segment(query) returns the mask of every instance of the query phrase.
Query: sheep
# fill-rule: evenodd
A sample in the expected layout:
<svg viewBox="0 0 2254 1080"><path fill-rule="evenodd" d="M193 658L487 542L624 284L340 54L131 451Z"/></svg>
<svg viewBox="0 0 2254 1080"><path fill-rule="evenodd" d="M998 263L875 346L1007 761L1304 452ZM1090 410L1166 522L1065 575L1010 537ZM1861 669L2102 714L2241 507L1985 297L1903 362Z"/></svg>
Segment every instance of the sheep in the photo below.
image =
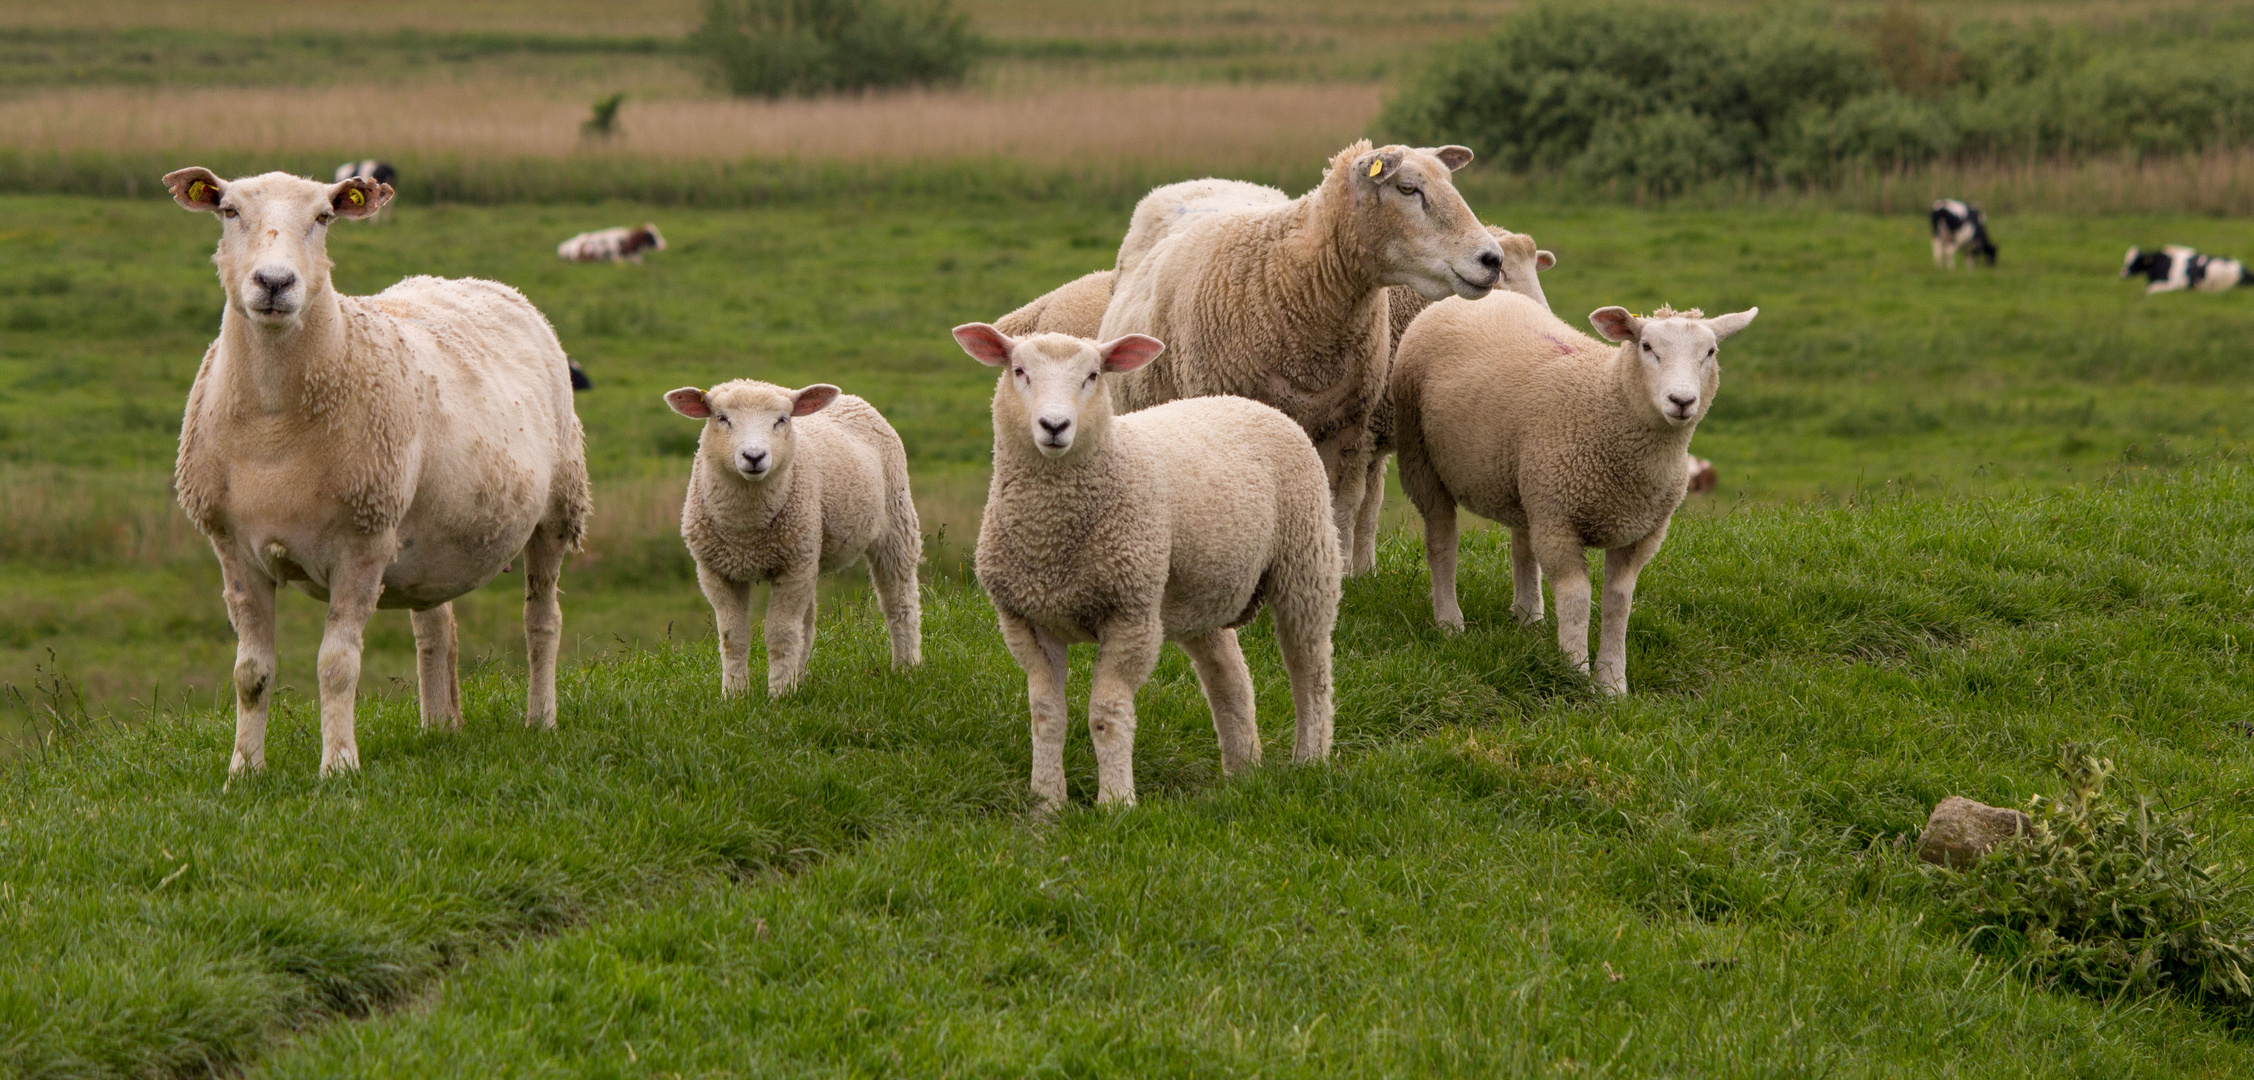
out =
<svg viewBox="0 0 2254 1080"><path fill-rule="evenodd" d="M1394 419L1390 388L1382 391L1371 413L1370 432L1371 451L1364 488L1364 497L1357 514L1349 570L1357 575L1375 569L1377 536L1385 491L1385 464L1394 451ZM1498 288L1521 294L1548 308L1538 275L1556 264L1555 254L1537 248L1532 238L1494 225L1486 226L1504 254ZM1388 290L1389 339L1388 358L1397 354L1401 337L1416 316L1432 303L1407 286L1394 286Z"/></svg>
<svg viewBox="0 0 2254 1080"><path fill-rule="evenodd" d="M1483 297L1499 280L1504 256L1451 183L1450 173L1473 158L1465 148L1372 147L1365 139L1336 154L1321 185L1295 200L1256 185L1209 180L1158 188L1140 203L1124 240L1112 295L1097 336L1105 340L1145 332L1170 344L1164 358L1117 377L1119 405L1131 411L1184 397L1234 393L1276 406L1300 424L1324 460L1342 550L1350 550L1367 474L1369 415L1382 391L1389 356L1385 285L1409 285L1425 296Z"/></svg>
<svg viewBox="0 0 2254 1080"><path fill-rule="evenodd" d="M643 251L665 251L666 244L653 222L636 228L618 227L578 234L559 244L556 251L560 259L577 262L642 262Z"/></svg>
<svg viewBox="0 0 2254 1080"><path fill-rule="evenodd" d="M452 601L523 560L529 677L527 725L556 726L555 661L561 631L557 587L562 560L582 539L590 503L582 430L573 410L567 359L546 318L516 290L490 281L412 276L369 298L337 295L324 242L333 219L367 218L391 199L390 186L362 177L327 185L277 172L227 182L204 168L184 168L163 179L180 206L224 219L215 261L227 299L221 326L192 383L181 432L175 480L179 503L215 550L238 646L234 677L237 725L230 775L263 769L267 712L275 675L275 589L290 582L329 605L318 668L322 724L321 774L359 768L353 714L364 625L378 607L410 608L417 645L420 711L424 728L462 725Z"/></svg>
<svg viewBox="0 0 2254 1080"><path fill-rule="evenodd" d="M1332 739L1331 636L1340 595L1339 556L1322 462L1296 423L1273 407L1230 395L1183 400L1116 417L1103 372L1125 373L1151 362L1166 346L1142 334L1100 344L1055 333L1017 340L984 323L955 328L957 342L976 360L1003 369L993 401L994 468L975 555L976 575L995 608L1005 642L1026 673L1032 724L1031 789L1046 809L1059 806L1067 794L1062 762L1068 644L1093 641L1099 646L1088 714L1098 765L1098 803L1133 804L1134 697L1168 639L1179 643L1192 661L1212 714L1226 773L1256 764L1261 758L1250 675L1235 632L1268 605L1296 704L1295 761L1326 758Z"/></svg>
<svg viewBox="0 0 2254 1080"><path fill-rule="evenodd" d="M1626 693L1626 633L1636 576L1662 543L1672 514L1684 497L1691 464L1686 447L1718 388L1717 345L1752 322L1759 308L1713 318L1663 307L1645 319L1613 306L1593 311L1589 320L1616 349L1577 332L1528 297L1500 293L1479 303L1445 300L1423 313L1404 335L1392 378L1402 485L1423 516L1435 620L1450 630L1464 626L1455 591L1458 504L1511 527L1515 617L1529 624L1542 618L1541 576L1548 575L1555 593L1560 647L1575 664L1588 671L1589 580L1584 547L1605 548L1605 592L1594 682L1604 693Z"/></svg>
<svg viewBox="0 0 2254 1080"><path fill-rule="evenodd" d="M748 692L749 590L754 581L771 583L764 626L770 696L786 695L803 681L815 633L817 576L865 559L891 641L894 668L920 665L920 601L917 578L922 542L902 441L874 406L831 385L819 383L797 390L752 380L734 380L705 391L688 386L665 393L666 404L680 415L704 421L681 519L681 530L718 627L723 696Z"/></svg>

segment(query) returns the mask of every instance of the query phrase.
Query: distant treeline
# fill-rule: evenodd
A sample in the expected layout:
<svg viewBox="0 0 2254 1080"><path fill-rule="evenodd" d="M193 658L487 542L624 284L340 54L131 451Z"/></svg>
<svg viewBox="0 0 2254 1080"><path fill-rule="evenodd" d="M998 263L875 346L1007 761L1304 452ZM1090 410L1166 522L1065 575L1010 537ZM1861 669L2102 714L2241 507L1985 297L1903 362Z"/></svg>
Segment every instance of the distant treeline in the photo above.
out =
<svg viewBox="0 0 2254 1080"><path fill-rule="evenodd" d="M1564 176L1580 184L1666 196L1718 179L1806 187L1834 183L1846 172L1885 171L1940 162L2080 160L2096 156L2174 157L2254 144L2254 15L2201 12L2160 14L2112 26L1976 24L1953 28L1903 5L1866 20L1840 18L1810 7L1721 14L1672 5L1551 3L1528 9L1486 38L1440 53L1389 102L1381 123L1387 135L1422 144L1460 142L1512 172Z"/></svg>

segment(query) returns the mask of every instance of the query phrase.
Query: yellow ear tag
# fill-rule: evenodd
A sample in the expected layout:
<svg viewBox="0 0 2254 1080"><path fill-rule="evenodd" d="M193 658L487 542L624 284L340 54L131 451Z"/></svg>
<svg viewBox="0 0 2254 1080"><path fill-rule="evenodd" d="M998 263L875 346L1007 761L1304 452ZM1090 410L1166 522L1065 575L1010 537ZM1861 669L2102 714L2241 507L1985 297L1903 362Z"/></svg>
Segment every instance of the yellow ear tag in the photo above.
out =
<svg viewBox="0 0 2254 1080"><path fill-rule="evenodd" d="M1383 169L1383 161L1380 159L1372 162L1367 175L1372 178L1379 176Z"/></svg>
<svg viewBox="0 0 2254 1080"><path fill-rule="evenodd" d="M187 193L190 201L202 201L205 189L209 186L203 181L197 180L188 184Z"/></svg>
<svg viewBox="0 0 2254 1080"><path fill-rule="evenodd" d="M356 206L364 205L366 197L363 191L358 188L353 188L348 190L348 198L351 203Z"/></svg>

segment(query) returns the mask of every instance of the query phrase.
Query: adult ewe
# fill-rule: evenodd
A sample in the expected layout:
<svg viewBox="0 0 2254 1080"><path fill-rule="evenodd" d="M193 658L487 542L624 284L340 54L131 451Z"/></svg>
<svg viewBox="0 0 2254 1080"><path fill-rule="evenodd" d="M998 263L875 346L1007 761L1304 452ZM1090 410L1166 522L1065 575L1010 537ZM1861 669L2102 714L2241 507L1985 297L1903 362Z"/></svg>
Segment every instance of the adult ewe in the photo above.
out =
<svg viewBox="0 0 2254 1080"><path fill-rule="evenodd" d="M322 715L322 774L359 767L352 721L364 625L377 607L408 607L417 641L420 711L424 727L462 724L451 601L524 560L529 667L527 724L555 726L554 665L561 627L556 585L564 556L581 538L590 503L580 424L574 414L566 358L548 322L519 292L491 281L410 276L374 297L338 296L331 284L325 237L334 219L366 217L383 207L392 189L365 177L327 185L277 172L226 182L204 168L186 168L164 178L179 205L223 219L215 263L228 298L219 335L205 355L186 404L176 474L179 503L214 546L239 647L235 671L237 731L230 773L263 768L266 719L275 670L275 586L291 582L329 606L317 669Z"/></svg>
<svg viewBox="0 0 2254 1080"><path fill-rule="evenodd" d="M703 391L691 386L669 391L664 399L676 413L705 421L680 523L718 627L723 695L748 692L749 590L754 581L771 583L765 628L769 695L784 695L802 681L815 635L817 575L865 559L891 639L894 667L920 664L920 603L916 579L922 543L901 440L873 406L826 383L793 390L763 382L739 379Z"/></svg>
<svg viewBox="0 0 2254 1080"><path fill-rule="evenodd" d="M1559 642L1568 657L1586 670L1590 587L1584 548L1605 548L1605 593L1594 681L1606 693L1626 693L1626 633L1636 576L1658 549L1689 480L1688 442L1718 388L1717 345L1753 321L1758 308L1710 319L1662 308L1646 320L1614 306L1593 311L1590 322L1617 348L1589 339L1525 296L1499 294L1479 302L1443 301L1421 315L1404 336L1392 379L1402 484L1423 516L1435 620L1452 629L1464 626L1455 591L1458 504L1511 527L1515 616L1528 624L1542 618L1541 576L1547 573L1556 596Z"/></svg>
<svg viewBox="0 0 2254 1080"><path fill-rule="evenodd" d="M1268 605L1291 683L1297 720L1294 760L1327 757L1332 736L1331 635L1340 594L1338 550L1321 463L1296 424L1275 409L1237 397L1198 397L1115 418L1103 372L1125 373L1147 364L1165 348L1158 340L1136 334L1103 344L1052 333L1017 341L985 324L966 324L953 332L966 353L1003 371L993 401L994 471L976 550L976 574L995 607L1007 645L1027 674L1032 727L1031 789L1047 808L1062 804L1068 644L1093 641L1099 646L1088 714L1098 765L1098 803L1133 803L1134 693L1153 671L1164 641L1177 641L1191 658L1211 710L1227 773L1260 761L1252 681L1234 632Z"/></svg>
<svg viewBox="0 0 2254 1080"><path fill-rule="evenodd" d="M1185 397L1234 394L1271 404L1299 423L1319 451L1331 484L1334 520L1342 545L1351 544L1368 471L1370 415L1382 392L1389 355L1386 285L1408 285L1427 298L1485 296L1499 281L1503 253L1452 185L1450 173L1473 158L1465 148L1372 147L1364 140L1334 156L1323 184L1295 200L1256 185L1207 180L1158 188L1139 204L1122 247L1113 293L1097 336L1108 340L1139 332L1168 342L1165 356L1118 379L1119 404L1130 411Z"/></svg>

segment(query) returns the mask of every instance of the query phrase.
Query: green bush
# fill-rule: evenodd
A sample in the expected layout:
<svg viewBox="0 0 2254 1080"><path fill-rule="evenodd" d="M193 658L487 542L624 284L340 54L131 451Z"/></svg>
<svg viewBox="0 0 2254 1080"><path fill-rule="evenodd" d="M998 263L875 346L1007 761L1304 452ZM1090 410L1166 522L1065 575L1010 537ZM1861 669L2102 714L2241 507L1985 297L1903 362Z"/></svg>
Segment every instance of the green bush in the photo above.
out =
<svg viewBox="0 0 2254 1080"><path fill-rule="evenodd" d="M2112 763L2071 744L2062 749L2057 764L2065 789L2056 799L2034 799L2031 837L2006 843L1961 874L1936 870L1942 902L1977 948L2018 958L2041 981L2106 997L2173 991L2238 1023L2254 1021L2254 924L2241 874L2221 875L2181 813L2164 813L2141 791L2131 800L2114 799L2105 789Z"/></svg>
<svg viewBox="0 0 2254 1080"><path fill-rule="evenodd" d="M2164 155L2254 143L2254 23L2207 20L2149 24L2102 36L2086 28L1983 26L1954 30L1901 6L1870 19L1847 21L1813 9L1773 8L1754 16L1629 3L1591 7L1546 4L1509 19L1492 36L1440 54L1388 103L1381 124L1389 136L1419 143L1460 142L1516 171L1556 173L1582 182L1663 195L1723 177L1760 184L1821 185L1848 169L1891 169L1943 158L2072 157L2106 153Z"/></svg>
<svg viewBox="0 0 2254 1080"><path fill-rule="evenodd" d="M949 0L708 0L703 23L691 41L710 60L720 81L734 94L772 97L959 82L978 48L966 17L952 11Z"/></svg>

